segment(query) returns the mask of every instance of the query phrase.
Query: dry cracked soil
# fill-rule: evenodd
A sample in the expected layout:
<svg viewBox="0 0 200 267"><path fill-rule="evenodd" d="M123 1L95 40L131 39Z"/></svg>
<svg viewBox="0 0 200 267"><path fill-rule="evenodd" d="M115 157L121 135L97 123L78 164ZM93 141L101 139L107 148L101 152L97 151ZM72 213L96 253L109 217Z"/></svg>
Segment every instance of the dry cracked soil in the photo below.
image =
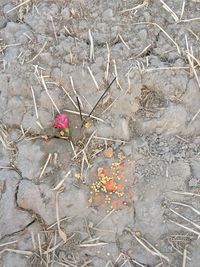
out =
<svg viewBox="0 0 200 267"><path fill-rule="evenodd" d="M60 267L200 267L200 77L200 0L36 0L0 0L0 267ZM71 134L71 138L64 138L58 129L53 128L55 116L61 112L69 117ZM114 78L112 85L105 91Z"/></svg>

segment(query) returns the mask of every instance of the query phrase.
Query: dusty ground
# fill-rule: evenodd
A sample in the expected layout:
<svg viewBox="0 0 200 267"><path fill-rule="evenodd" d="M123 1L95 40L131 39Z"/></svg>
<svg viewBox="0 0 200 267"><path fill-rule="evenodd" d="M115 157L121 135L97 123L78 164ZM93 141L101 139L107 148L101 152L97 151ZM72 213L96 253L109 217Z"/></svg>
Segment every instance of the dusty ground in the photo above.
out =
<svg viewBox="0 0 200 267"><path fill-rule="evenodd" d="M54 266L85 267L128 267L132 266L167 267L200 267L200 203L200 53L200 0L168 0L164 2L160 0L118 0L102 1L76 0L72 1L56 0L0 0L0 164L0 267ZM69 115L72 132L72 141L57 138L58 131L52 127L55 116L60 112ZM95 117L88 120L87 115L114 77L118 77L92 115ZM88 123L82 127L76 100L77 94L80 99L83 114Z"/></svg>

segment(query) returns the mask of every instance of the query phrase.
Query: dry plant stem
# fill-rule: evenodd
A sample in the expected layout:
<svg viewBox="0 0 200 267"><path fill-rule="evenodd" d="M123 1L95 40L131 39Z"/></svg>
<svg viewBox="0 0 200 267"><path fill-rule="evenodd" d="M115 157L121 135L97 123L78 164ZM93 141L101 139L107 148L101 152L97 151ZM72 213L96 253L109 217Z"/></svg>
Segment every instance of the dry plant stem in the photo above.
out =
<svg viewBox="0 0 200 267"><path fill-rule="evenodd" d="M106 41L107 53L107 63L105 75L105 81L108 82L108 78L110 65L110 49L108 44Z"/></svg>
<svg viewBox="0 0 200 267"><path fill-rule="evenodd" d="M103 140L108 141L117 142L128 143L130 143L124 140L116 139L102 137L98 136L94 136L95 139Z"/></svg>
<svg viewBox="0 0 200 267"><path fill-rule="evenodd" d="M200 197L200 194L193 193L189 192L177 191L174 190L170 192L181 195L191 196Z"/></svg>
<svg viewBox="0 0 200 267"><path fill-rule="evenodd" d="M80 244L79 247L90 247L103 246L109 244L104 242L98 242L100 243L92 244Z"/></svg>
<svg viewBox="0 0 200 267"><path fill-rule="evenodd" d="M198 210L191 206L187 204L178 202L171 202L171 204L179 205L182 206L190 208L192 210L199 215L200 215L200 212Z"/></svg>
<svg viewBox="0 0 200 267"><path fill-rule="evenodd" d="M119 82L118 78L118 74L117 69L116 62L117 61L113 60L114 69L116 81L118 87L123 91L123 90Z"/></svg>
<svg viewBox="0 0 200 267"><path fill-rule="evenodd" d="M33 246L33 250L36 251L37 248L34 234L31 230L31 238Z"/></svg>
<svg viewBox="0 0 200 267"><path fill-rule="evenodd" d="M35 96L34 91L32 86L31 85L31 90L34 104L35 111L37 120L39 119L39 117L37 107Z"/></svg>
<svg viewBox="0 0 200 267"><path fill-rule="evenodd" d="M143 7L148 6L148 1L150 0L144 0L142 4L140 4L135 7L128 9L122 11L122 13L129 12L139 9Z"/></svg>
<svg viewBox="0 0 200 267"><path fill-rule="evenodd" d="M72 88L73 91L76 96L77 94L77 93L75 89L73 79L71 75L70 77L70 81Z"/></svg>
<svg viewBox="0 0 200 267"><path fill-rule="evenodd" d="M47 40L43 45L41 49L39 51L31 60L27 61L27 63L30 63L34 61L42 52L46 46L47 44Z"/></svg>
<svg viewBox="0 0 200 267"><path fill-rule="evenodd" d="M145 267L146 266L133 259L131 259L131 261L141 267Z"/></svg>
<svg viewBox="0 0 200 267"><path fill-rule="evenodd" d="M39 177L39 180L43 175L50 160L52 156L52 155L53 154L49 153L48 157L44 166Z"/></svg>
<svg viewBox="0 0 200 267"><path fill-rule="evenodd" d="M69 171L68 172L64 177L52 190L53 191L58 191L61 187L65 181L69 176L71 174L71 170Z"/></svg>
<svg viewBox="0 0 200 267"><path fill-rule="evenodd" d="M146 240L144 238L140 238L136 236L134 232L133 232L128 228L126 228L126 229L138 242L139 243L150 253L155 256L159 256L158 257L163 259L167 261L168 262L169 262L169 258L168 257L164 255L152 245Z"/></svg>
<svg viewBox="0 0 200 267"><path fill-rule="evenodd" d="M90 116L91 118L96 119L96 120L101 122L104 123L105 123L105 121L95 116L91 115ZM66 111L73 114L79 115L79 112L74 111L66 109L64 110ZM90 114L84 113L82 113L82 116L88 117L89 115Z"/></svg>
<svg viewBox="0 0 200 267"><path fill-rule="evenodd" d="M97 89L98 90L99 90L99 86L91 70L89 66L87 66L87 68L90 74L95 85Z"/></svg>
<svg viewBox="0 0 200 267"><path fill-rule="evenodd" d="M146 69L145 72L149 72L163 70L188 70L191 68L187 67L161 67L159 68L154 68Z"/></svg>
<svg viewBox="0 0 200 267"><path fill-rule="evenodd" d="M100 102L106 94L116 79L116 76L107 87L104 92L101 96L97 102L94 106L92 110L90 112L88 116L89 117L90 117Z"/></svg>
<svg viewBox="0 0 200 267"><path fill-rule="evenodd" d="M197 83L200 89L200 82L195 68L194 65L193 59L194 59L192 47L189 49L188 40L187 41L187 37L185 34L186 49L186 53L191 69L192 72L193 70L193 73L196 79Z"/></svg>
<svg viewBox="0 0 200 267"><path fill-rule="evenodd" d="M62 231L60 227L59 212L59 205L58 201L59 193L61 192L57 192L56 195L56 216L57 222L58 232L60 237L63 241L65 244L67 240L67 237L64 231Z"/></svg>
<svg viewBox="0 0 200 267"><path fill-rule="evenodd" d="M64 92L68 97L76 109L79 110L78 107L74 101L66 90L62 85L61 87Z"/></svg>
<svg viewBox="0 0 200 267"><path fill-rule="evenodd" d="M53 18L54 17L50 16L52 24L54 35L57 42L57 36L55 26L53 19Z"/></svg>
<svg viewBox="0 0 200 267"><path fill-rule="evenodd" d="M77 155L75 150L74 145L72 141L70 141L70 144L72 148L74 155L75 158L77 158Z"/></svg>
<svg viewBox="0 0 200 267"><path fill-rule="evenodd" d="M119 97L116 97L114 101L102 112L102 114L106 113L108 109L110 109L113 105L119 98L121 96L117 96Z"/></svg>
<svg viewBox="0 0 200 267"><path fill-rule="evenodd" d="M60 111L52 98L49 93L47 87L43 76L41 74L41 78L42 84L48 96L55 108L60 115Z"/></svg>
<svg viewBox="0 0 200 267"><path fill-rule="evenodd" d="M177 222L170 219L168 219L169 221L177 225L178 226L179 226L184 229L197 235L199 239L200 235L200 232L198 232L192 229Z"/></svg>
<svg viewBox="0 0 200 267"><path fill-rule="evenodd" d="M80 118L82 122L83 120L81 108L80 101L78 96L76 96L78 108L79 108Z"/></svg>
<svg viewBox="0 0 200 267"><path fill-rule="evenodd" d="M13 11L27 3L31 1L29 0L27 0L23 2L11 9L6 12L7 14Z"/></svg>
<svg viewBox="0 0 200 267"><path fill-rule="evenodd" d="M168 40L169 38L174 45L175 45L177 50L180 55L181 53L181 51L178 45L172 38L161 26L154 22L137 22L139 23L134 23L134 25L141 25L139 24L147 25L151 25L155 26L161 30L168 38Z"/></svg>
<svg viewBox="0 0 200 267"><path fill-rule="evenodd" d="M189 219L182 215L170 208L168 209L171 211L179 217L188 222L194 226L198 229L200 229L200 226Z"/></svg>
<svg viewBox="0 0 200 267"><path fill-rule="evenodd" d="M115 213L115 209L112 209L107 215L94 226L95 228L101 224L103 222L109 217L111 216L114 211Z"/></svg>
<svg viewBox="0 0 200 267"><path fill-rule="evenodd" d="M92 34L91 35L91 31L90 28L88 32L90 43L90 62L93 62L95 58L94 55L94 44Z"/></svg>
<svg viewBox="0 0 200 267"><path fill-rule="evenodd" d="M184 250L183 256L183 260L182 267L186 267L187 251L187 245Z"/></svg>
<svg viewBox="0 0 200 267"><path fill-rule="evenodd" d="M166 11L170 13L171 17L172 16L176 23L179 22L179 19L175 12L162 0L159 1L161 2L163 7Z"/></svg>
<svg viewBox="0 0 200 267"><path fill-rule="evenodd" d="M0 254L3 254L5 252L10 252L22 255L29 256L33 255L33 252L30 251L18 250L6 248L7 249L3 249L1 252L0 250Z"/></svg>
<svg viewBox="0 0 200 267"><path fill-rule="evenodd" d="M41 244L40 235L39 232L37 236L38 238L38 242L39 252L39 256L42 262L43 259L42 256L42 251Z"/></svg>
<svg viewBox="0 0 200 267"><path fill-rule="evenodd" d="M18 242L18 240L13 240L15 241L11 241L6 243L0 244L0 248L1 247L9 245L14 244Z"/></svg>
<svg viewBox="0 0 200 267"><path fill-rule="evenodd" d="M51 229L56 225L57 225L57 220L56 222L49 226L46 230L50 230ZM72 218L70 217L65 217L62 219L60 219L60 222L64 221L69 220Z"/></svg>
<svg viewBox="0 0 200 267"><path fill-rule="evenodd" d="M55 259L55 249L52 253L52 258L51 267L54 267ZM55 232L54 238L54 242L53 246L55 247L57 240L57 233Z"/></svg>
<svg viewBox="0 0 200 267"><path fill-rule="evenodd" d="M128 59L129 60L131 60L139 57L143 55L152 45L153 44L150 44L146 46L140 53L135 56Z"/></svg>
<svg viewBox="0 0 200 267"><path fill-rule="evenodd" d="M118 34L119 37L122 42L129 51L130 49L130 48L124 40L120 34Z"/></svg>
<svg viewBox="0 0 200 267"><path fill-rule="evenodd" d="M185 7L185 0L183 0L181 11L180 17L180 21L181 21L184 13Z"/></svg>

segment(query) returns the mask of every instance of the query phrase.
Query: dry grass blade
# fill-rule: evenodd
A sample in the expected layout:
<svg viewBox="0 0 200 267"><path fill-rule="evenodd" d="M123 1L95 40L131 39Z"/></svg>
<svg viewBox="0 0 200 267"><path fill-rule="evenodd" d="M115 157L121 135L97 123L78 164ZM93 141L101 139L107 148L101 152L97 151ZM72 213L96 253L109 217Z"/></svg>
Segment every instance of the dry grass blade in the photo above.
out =
<svg viewBox="0 0 200 267"><path fill-rule="evenodd" d="M79 247L90 247L103 246L109 244L105 242L98 242L100 243L90 244L80 244Z"/></svg>
<svg viewBox="0 0 200 267"><path fill-rule="evenodd" d="M179 46L173 39L161 26L154 22L137 22L139 23L134 23L134 25L141 25L139 24L147 25L151 25L155 26L161 30L167 37L167 38L171 40L171 42L175 45L177 50L179 54L181 54L181 50L180 50Z"/></svg>
<svg viewBox="0 0 200 267"><path fill-rule="evenodd" d="M42 52L46 46L47 44L47 40L43 45L39 51L33 58L26 62L29 63L30 63L34 61Z"/></svg>
<svg viewBox="0 0 200 267"><path fill-rule="evenodd" d="M31 85L31 90L34 104L35 111L37 120L39 119L39 117L37 107L35 96L34 91L32 86Z"/></svg>
<svg viewBox="0 0 200 267"><path fill-rule="evenodd" d="M187 204L178 202L171 202L171 204L179 205L182 206L190 208L192 210L199 215L200 215L200 211L199 211L193 207Z"/></svg>
<svg viewBox="0 0 200 267"><path fill-rule="evenodd" d="M10 150L15 150L15 149L11 144L13 143L9 141L8 138L9 137L8 134L6 127L1 124L0 127L0 141L5 149Z"/></svg>
<svg viewBox="0 0 200 267"><path fill-rule="evenodd" d="M124 40L120 34L118 34L119 37L122 42L129 51L130 49L130 48Z"/></svg>
<svg viewBox="0 0 200 267"><path fill-rule="evenodd" d="M152 45L153 44L150 44L146 46L140 53L135 56L128 59L129 60L131 60L139 57L143 55Z"/></svg>
<svg viewBox="0 0 200 267"><path fill-rule="evenodd" d="M27 0L19 4L18 5L11 9L6 12L7 14L17 9L27 3L31 1L32 0Z"/></svg>
<svg viewBox="0 0 200 267"><path fill-rule="evenodd" d="M116 62L117 61L113 60L114 69L116 82L118 87L123 91L123 90L119 82L117 68Z"/></svg>
<svg viewBox="0 0 200 267"><path fill-rule="evenodd" d="M115 212L115 209L112 209L107 215L94 226L95 228L101 224L103 222Z"/></svg>
<svg viewBox="0 0 200 267"><path fill-rule="evenodd" d="M98 90L99 90L99 86L91 70L89 66L87 66L87 68L90 74L95 85L97 89Z"/></svg>
<svg viewBox="0 0 200 267"><path fill-rule="evenodd" d="M94 55L94 43L93 39L90 28L88 32L90 43L90 62L93 62L95 58Z"/></svg>
<svg viewBox="0 0 200 267"><path fill-rule="evenodd" d="M54 17L50 16L52 24L54 35L57 42L57 36L55 26L53 19L53 18Z"/></svg>
<svg viewBox="0 0 200 267"><path fill-rule="evenodd" d="M61 187L65 181L71 173L71 169L64 177L52 190L53 191L58 191Z"/></svg>
<svg viewBox="0 0 200 267"><path fill-rule="evenodd" d="M168 262L169 262L169 258L168 257L164 255L151 244L146 240L144 238L140 238L136 236L134 232L132 232L129 228L125 228L125 230L127 230L138 242L139 243L150 253L153 255L163 259L167 261Z"/></svg>
<svg viewBox="0 0 200 267"><path fill-rule="evenodd" d="M170 13L168 14L172 14L171 15L177 24L179 21L179 19L175 12L162 0L159 1L161 2L164 9L168 12Z"/></svg>
<svg viewBox="0 0 200 267"><path fill-rule="evenodd" d="M6 248L7 249L2 249L4 250L0 251L0 254L3 254L5 252L12 252L17 254L29 256L33 255L33 252L31 251L18 250Z"/></svg>
<svg viewBox="0 0 200 267"><path fill-rule="evenodd" d="M102 119L92 115L90 115L90 117L94 119L103 123L104 123L106 122ZM76 111L68 110L70 109L66 109L63 111L66 111L72 114L80 115L80 113ZM89 115L88 113L83 113L82 111L82 116L88 117Z"/></svg>
<svg viewBox="0 0 200 267"><path fill-rule="evenodd" d="M107 53L107 63L105 75L105 80L107 83L108 79L110 65L110 49L108 44L106 41Z"/></svg>
<svg viewBox="0 0 200 267"><path fill-rule="evenodd" d="M52 155L53 154L49 153L48 157L44 166L40 174L39 179L42 177L45 171L50 160L52 156Z"/></svg>
<svg viewBox="0 0 200 267"><path fill-rule="evenodd" d="M43 76L41 74L41 78L42 84L48 96L55 108L60 115L60 111L52 98L48 91L45 81Z"/></svg>
<svg viewBox="0 0 200 267"><path fill-rule="evenodd" d="M123 10L122 13L129 12L139 9L143 7L148 6L148 4L149 0L144 0L142 4L140 4L135 7L128 9Z"/></svg>
<svg viewBox="0 0 200 267"><path fill-rule="evenodd" d="M18 240L13 240L15 241L11 241L6 243L0 244L0 248L1 247L9 245L14 244L18 242Z"/></svg>
<svg viewBox="0 0 200 267"><path fill-rule="evenodd" d="M78 107L70 95L62 85L61 87L64 92L68 97L76 109L79 110Z"/></svg>
<svg viewBox="0 0 200 267"><path fill-rule="evenodd" d="M181 195L191 196L200 197L200 194L199 194L188 192L178 191L174 190L170 192Z"/></svg>
<svg viewBox="0 0 200 267"><path fill-rule="evenodd" d="M170 208L168 209L179 217L188 222L194 226L198 229L200 229L200 226L189 219L182 215Z"/></svg>
<svg viewBox="0 0 200 267"><path fill-rule="evenodd" d="M95 140L96 139L107 141L117 142L126 143L130 143L124 140L119 139L105 138L107 137L94 136Z"/></svg>
<svg viewBox="0 0 200 267"><path fill-rule="evenodd" d="M187 251L187 245L184 250L183 259L182 267L186 267Z"/></svg>
<svg viewBox="0 0 200 267"><path fill-rule="evenodd" d="M192 229L177 222L173 220L169 219L168 218L169 221L184 229L197 235L199 239L200 235L200 232L198 232Z"/></svg>
<svg viewBox="0 0 200 267"><path fill-rule="evenodd" d="M63 241L65 244L67 240L67 236L64 231L62 231L60 227L59 212L59 206L58 201L59 193L61 192L57 192L56 195L56 216L57 222L58 232L60 237Z"/></svg>

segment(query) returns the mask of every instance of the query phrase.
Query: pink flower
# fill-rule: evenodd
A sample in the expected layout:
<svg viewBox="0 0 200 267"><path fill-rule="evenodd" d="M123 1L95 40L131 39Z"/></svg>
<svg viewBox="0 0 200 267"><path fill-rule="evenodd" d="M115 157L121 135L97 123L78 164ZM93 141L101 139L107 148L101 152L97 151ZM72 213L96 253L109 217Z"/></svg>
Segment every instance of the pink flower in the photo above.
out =
<svg viewBox="0 0 200 267"><path fill-rule="evenodd" d="M69 128L69 119L67 115L65 114L60 114L56 116L53 127L63 129Z"/></svg>

